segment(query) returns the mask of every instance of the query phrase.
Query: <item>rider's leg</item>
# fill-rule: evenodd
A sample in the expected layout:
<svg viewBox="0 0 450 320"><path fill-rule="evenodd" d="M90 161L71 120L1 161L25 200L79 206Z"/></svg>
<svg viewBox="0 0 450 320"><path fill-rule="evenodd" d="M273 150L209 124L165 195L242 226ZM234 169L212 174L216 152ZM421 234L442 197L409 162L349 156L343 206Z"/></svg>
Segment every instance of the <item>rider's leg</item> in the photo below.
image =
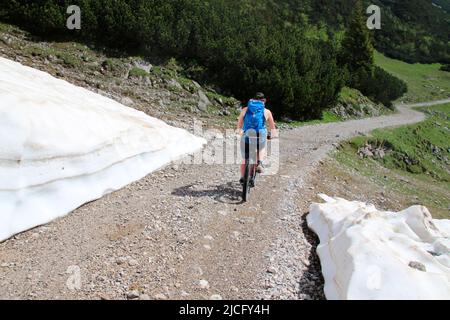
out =
<svg viewBox="0 0 450 320"><path fill-rule="evenodd" d="M241 177L244 177L245 173L245 158L242 162L242 163L240 167Z"/></svg>
<svg viewBox="0 0 450 320"><path fill-rule="evenodd" d="M266 156L266 149L267 143L266 138L261 139L263 140L258 140L258 150L259 148L257 162L257 167L256 169L258 173L263 173L264 169L263 168L263 164L262 164Z"/></svg>
<svg viewBox="0 0 450 320"><path fill-rule="evenodd" d="M264 160L266 156L266 146L265 146L261 148L258 155L258 162L261 161L261 162L264 161Z"/></svg>
<svg viewBox="0 0 450 320"><path fill-rule="evenodd" d="M264 157L265 159L265 149L261 149L258 157L258 161L256 167L256 171L261 174L264 172L263 163Z"/></svg>

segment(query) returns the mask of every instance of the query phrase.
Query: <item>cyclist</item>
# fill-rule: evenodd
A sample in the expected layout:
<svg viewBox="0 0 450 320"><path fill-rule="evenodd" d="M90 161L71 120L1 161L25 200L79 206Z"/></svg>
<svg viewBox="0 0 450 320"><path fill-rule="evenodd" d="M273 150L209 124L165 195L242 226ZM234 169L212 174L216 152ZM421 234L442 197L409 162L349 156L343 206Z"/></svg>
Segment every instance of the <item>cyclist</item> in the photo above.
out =
<svg viewBox="0 0 450 320"><path fill-rule="evenodd" d="M237 125L237 129L241 135L241 148L242 156L244 159L240 169L241 173L240 183L244 183L245 165L245 159L249 158L251 152L257 152L257 164L256 171L259 173L263 173L263 161L265 157L265 151L268 138L275 137L276 133L276 125L271 111L266 108L266 100L264 94L259 92L248 102L247 107L243 108L239 117ZM270 132L269 137L267 132L266 122L269 126Z"/></svg>

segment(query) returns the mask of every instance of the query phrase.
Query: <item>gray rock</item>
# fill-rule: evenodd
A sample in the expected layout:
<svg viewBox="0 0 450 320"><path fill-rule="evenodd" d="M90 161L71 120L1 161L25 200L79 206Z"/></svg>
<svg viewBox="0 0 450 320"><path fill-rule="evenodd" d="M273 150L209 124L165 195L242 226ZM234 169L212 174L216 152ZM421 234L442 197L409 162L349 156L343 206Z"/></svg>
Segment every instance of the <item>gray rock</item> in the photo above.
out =
<svg viewBox="0 0 450 320"><path fill-rule="evenodd" d="M128 262L129 265L132 266L137 266L139 264L137 260L133 259L130 259Z"/></svg>
<svg viewBox="0 0 450 320"><path fill-rule="evenodd" d="M153 68L153 66L149 63L145 61L141 60L138 60L133 62L134 66L143 70L147 72L148 74Z"/></svg>
<svg viewBox="0 0 450 320"><path fill-rule="evenodd" d="M131 98L127 97L122 97L120 101L120 103L126 106L133 106L134 104L133 100Z"/></svg>
<svg viewBox="0 0 450 320"><path fill-rule="evenodd" d="M212 104L204 92L200 90L198 93L199 99L197 106L198 109L203 112L206 112L208 107Z"/></svg>
<svg viewBox="0 0 450 320"><path fill-rule="evenodd" d="M241 102L237 101L238 102L234 103L233 107L238 110L239 110L243 107L242 106Z"/></svg>
<svg viewBox="0 0 450 320"><path fill-rule="evenodd" d="M120 257L116 259L116 263L119 265L121 265L125 263L126 263L127 259L126 257Z"/></svg>
<svg viewBox="0 0 450 320"><path fill-rule="evenodd" d="M131 300L138 299L140 296L139 292L136 290L134 290L127 293L127 299Z"/></svg>
<svg viewBox="0 0 450 320"><path fill-rule="evenodd" d="M157 300L167 300L168 298L163 294L157 294L153 297Z"/></svg>
<svg viewBox="0 0 450 320"><path fill-rule="evenodd" d="M358 155L362 158L370 158L374 157L374 154L372 146L369 144L367 144L363 147L358 149Z"/></svg>
<svg viewBox="0 0 450 320"><path fill-rule="evenodd" d="M272 274L276 274L277 273L277 269L274 267L269 267L267 271L268 273Z"/></svg>
<svg viewBox="0 0 450 320"><path fill-rule="evenodd" d="M417 270L424 272L427 272L426 266L423 264L419 262L415 261L411 261L409 264L409 268L410 267Z"/></svg>
<svg viewBox="0 0 450 320"><path fill-rule="evenodd" d="M375 158L383 159L386 155L385 151L381 148L377 148L379 149L375 149L373 153Z"/></svg>
<svg viewBox="0 0 450 320"><path fill-rule="evenodd" d="M202 88L200 84L198 82L194 81L192 81L192 83L197 89L201 89Z"/></svg>
<svg viewBox="0 0 450 320"><path fill-rule="evenodd" d="M198 283L198 287L201 289L209 289L209 282L206 280L200 280Z"/></svg>
<svg viewBox="0 0 450 320"><path fill-rule="evenodd" d="M432 153L436 155L441 153L441 149L438 147L433 145L429 146L431 147Z"/></svg>
<svg viewBox="0 0 450 320"><path fill-rule="evenodd" d="M171 79L167 81L167 84L170 86L180 90L183 90L183 88L181 84L176 80L175 79Z"/></svg>

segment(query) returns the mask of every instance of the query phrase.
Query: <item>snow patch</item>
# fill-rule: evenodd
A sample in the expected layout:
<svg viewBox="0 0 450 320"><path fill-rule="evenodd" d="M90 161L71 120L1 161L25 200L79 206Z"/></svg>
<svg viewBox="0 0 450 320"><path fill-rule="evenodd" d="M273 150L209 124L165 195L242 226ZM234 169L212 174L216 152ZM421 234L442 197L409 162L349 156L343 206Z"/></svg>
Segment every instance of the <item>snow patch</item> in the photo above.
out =
<svg viewBox="0 0 450 320"><path fill-rule="evenodd" d="M450 299L450 220L441 220L433 219L429 211L424 206L414 206L398 213L379 211L373 205L320 195L325 203L311 205L307 220L308 226L320 237L320 244L317 249L321 262L325 283L325 294L328 299L360 299L364 300L385 299Z"/></svg>
<svg viewBox="0 0 450 320"><path fill-rule="evenodd" d="M0 57L0 242L17 233L48 222L58 217L63 216L85 203L99 198L145 176L151 172L185 155L200 150L206 142L182 129L172 127L159 120L107 98L53 77L48 74Z"/></svg>

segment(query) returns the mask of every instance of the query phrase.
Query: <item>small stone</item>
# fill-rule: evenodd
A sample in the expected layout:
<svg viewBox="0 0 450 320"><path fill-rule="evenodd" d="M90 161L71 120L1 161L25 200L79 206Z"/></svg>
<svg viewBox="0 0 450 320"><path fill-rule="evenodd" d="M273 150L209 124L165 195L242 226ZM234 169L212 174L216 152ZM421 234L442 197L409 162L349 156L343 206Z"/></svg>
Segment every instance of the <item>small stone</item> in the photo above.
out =
<svg viewBox="0 0 450 320"><path fill-rule="evenodd" d="M150 300L150 296L146 294L143 294L139 296L139 300Z"/></svg>
<svg viewBox="0 0 450 320"><path fill-rule="evenodd" d="M272 274L276 274L277 273L277 269L274 267L269 267L267 271L268 273Z"/></svg>
<svg viewBox="0 0 450 320"><path fill-rule="evenodd" d="M223 300L222 296L218 294L215 294L211 296L210 299L211 300Z"/></svg>
<svg viewBox="0 0 450 320"><path fill-rule="evenodd" d="M201 289L209 289L209 282L206 280L200 280L198 283L198 287Z"/></svg>
<svg viewBox="0 0 450 320"><path fill-rule="evenodd" d="M137 266L139 264L137 260L133 259L130 259L128 262L129 265L132 266Z"/></svg>
<svg viewBox="0 0 450 320"><path fill-rule="evenodd" d="M265 288L267 289L271 289L274 288L275 285L273 283L269 282L265 284Z"/></svg>
<svg viewBox="0 0 450 320"><path fill-rule="evenodd" d="M104 293L100 293L96 296L98 296L100 300L110 300L110 299L109 295L108 295Z"/></svg>
<svg viewBox="0 0 450 320"><path fill-rule="evenodd" d="M201 86L198 82L194 81L192 81L192 84L198 89L202 88L201 87Z"/></svg>
<svg viewBox="0 0 450 320"><path fill-rule="evenodd" d="M121 97L120 103L126 106L133 106L134 104L133 100L131 98L127 97L123 97L122 99Z"/></svg>
<svg viewBox="0 0 450 320"><path fill-rule="evenodd" d="M163 294L157 294L153 297L157 300L167 300L167 297Z"/></svg>
<svg viewBox="0 0 450 320"><path fill-rule="evenodd" d="M134 290L127 293L127 299L131 300L139 298L140 296L139 292L136 290Z"/></svg>
<svg viewBox="0 0 450 320"><path fill-rule="evenodd" d="M182 297L186 297L189 296L189 293L183 290L183 292L182 290L180 294Z"/></svg>
<svg viewBox="0 0 450 320"><path fill-rule="evenodd" d="M105 282L106 280L107 279L103 276L97 276L96 280L100 282Z"/></svg>
<svg viewBox="0 0 450 320"><path fill-rule="evenodd" d="M411 261L409 264L409 268L410 267L417 270L424 272L427 272L426 267L425 265L419 262L415 261Z"/></svg>
<svg viewBox="0 0 450 320"><path fill-rule="evenodd" d="M196 266L192 268L193 272L198 276L199 276L199 277L203 275L203 271L201 267Z"/></svg>
<svg viewBox="0 0 450 320"><path fill-rule="evenodd" d="M182 90L183 88L179 82L175 79L171 79L167 81L167 83L168 85L173 87L179 90Z"/></svg>
<svg viewBox="0 0 450 320"><path fill-rule="evenodd" d="M122 265L122 264L126 263L127 259L126 257L120 257L118 258L117 258L116 262L118 265Z"/></svg>

